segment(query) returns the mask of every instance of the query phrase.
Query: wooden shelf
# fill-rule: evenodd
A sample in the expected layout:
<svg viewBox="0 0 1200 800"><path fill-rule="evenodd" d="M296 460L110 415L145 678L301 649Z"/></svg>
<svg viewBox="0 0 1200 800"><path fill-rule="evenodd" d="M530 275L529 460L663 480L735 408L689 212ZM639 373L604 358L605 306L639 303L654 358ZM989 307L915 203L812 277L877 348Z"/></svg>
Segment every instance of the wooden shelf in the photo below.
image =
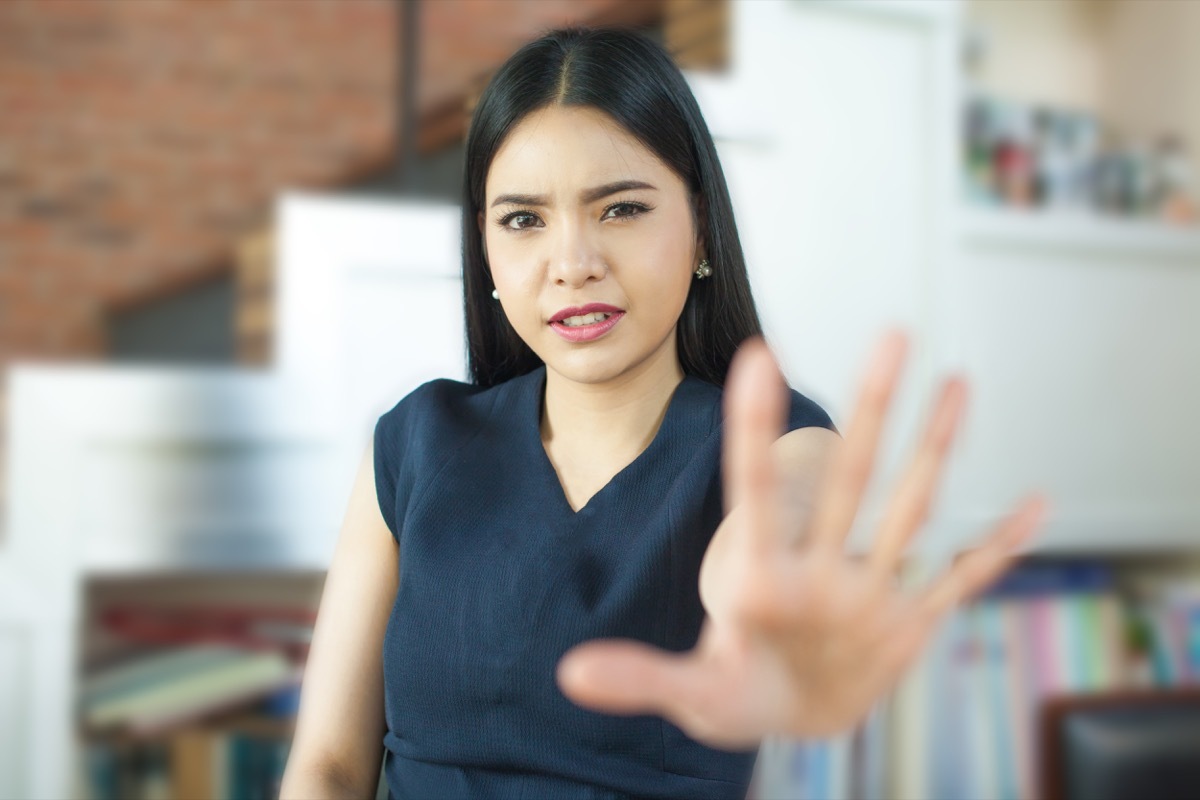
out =
<svg viewBox="0 0 1200 800"><path fill-rule="evenodd" d="M1072 251L1095 256L1132 256L1191 261L1200 267L1200 226L1176 226L1152 220L1103 215L1096 213L1001 209L965 208L960 213L962 240L968 244L994 248Z"/></svg>
<svg viewBox="0 0 1200 800"><path fill-rule="evenodd" d="M143 732L127 729L99 729L81 728L80 737L85 741L115 745L136 744L170 740L181 733L189 731L200 731L234 733L262 738L291 739L295 725L295 717L272 717L240 711L235 711L204 719L193 720L165 730Z"/></svg>

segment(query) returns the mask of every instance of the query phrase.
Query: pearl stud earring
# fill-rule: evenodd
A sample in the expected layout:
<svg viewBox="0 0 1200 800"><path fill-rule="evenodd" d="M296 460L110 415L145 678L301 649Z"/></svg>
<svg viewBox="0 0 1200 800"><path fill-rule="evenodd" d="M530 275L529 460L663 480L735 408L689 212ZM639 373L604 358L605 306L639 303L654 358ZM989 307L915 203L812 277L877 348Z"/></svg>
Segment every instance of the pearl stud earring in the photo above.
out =
<svg viewBox="0 0 1200 800"><path fill-rule="evenodd" d="M702 259L694 273L697 279L701 280L710 277L713 273L710 263L708 259Z"/></svg>
<svg viewBox="0 0 1200 800"><path fill-rule="evenodd" d="M499 298L498 289L493 289L493 290L491 294L493 298L493 299L498 300Z"/></svg>

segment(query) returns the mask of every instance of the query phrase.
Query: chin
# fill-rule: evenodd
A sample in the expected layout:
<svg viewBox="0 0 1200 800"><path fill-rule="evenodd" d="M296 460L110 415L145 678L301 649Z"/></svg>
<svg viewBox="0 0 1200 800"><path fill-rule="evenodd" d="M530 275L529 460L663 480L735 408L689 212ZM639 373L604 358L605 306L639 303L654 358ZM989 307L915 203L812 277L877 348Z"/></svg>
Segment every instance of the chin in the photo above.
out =
<svg viewBox="0 0 1200 800"><path fill-rule="evenodd" d="M675 327L666 330L653 332L635 327L615 330L609 335L586 344L575 344L564 341L552 330L541 331L544 335L526 339L548 369L573 382L584 384L603 384L620 378L624 375L664 356L666 348L675 349Z"/></svg>
<svg viewBox="0 0 1200 800"><path fill-rule="evenodd" d="M615 358L610 354L575 352L568 354L554 354L548 359L543 358L547 368L574 382L586 384L598 384L610 381L618 377L629 369L633 362L632 358Z"/></svg>
<svg viewBox="0 0 1200 800"><path fill-rule="evenodd" d="M652 348L634 351L626 347L607 347L585 346L565 352L560 348L554 348L544 354L539 353L548 368L571 381L583 384L603 384L617 379L653 359L656 351Z"/></svg>

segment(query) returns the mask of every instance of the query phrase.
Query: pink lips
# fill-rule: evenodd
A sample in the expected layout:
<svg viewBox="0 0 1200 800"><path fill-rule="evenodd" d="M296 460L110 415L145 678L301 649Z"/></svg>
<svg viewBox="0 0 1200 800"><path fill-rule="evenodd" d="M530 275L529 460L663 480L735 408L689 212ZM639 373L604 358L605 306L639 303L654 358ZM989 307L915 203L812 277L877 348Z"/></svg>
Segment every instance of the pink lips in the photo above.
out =
<svg viewBox="0 0 1200 800"><path fill-rule="evenodd" d="M594 340L606 334L618 323L625 313L620 309L606 304L596 303L591 303L581 307L569 307L561 310L554 315L549 323L551 328L564 339L571 342L585 342ZM573 327L569 327L562 323L563 319L570 317L598 312L610 314L609 318L588 325Z"/></svg>

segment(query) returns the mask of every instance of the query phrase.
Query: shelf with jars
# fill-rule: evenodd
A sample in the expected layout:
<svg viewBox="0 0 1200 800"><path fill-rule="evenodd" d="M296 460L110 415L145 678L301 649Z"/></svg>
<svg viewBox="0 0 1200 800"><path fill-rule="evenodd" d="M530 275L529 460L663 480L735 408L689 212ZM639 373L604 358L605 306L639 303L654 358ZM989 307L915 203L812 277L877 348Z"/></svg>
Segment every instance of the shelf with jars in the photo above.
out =
<svg viewBox="0 0 1200 800"><path fill-rule="evenodd" d="M1200 103L1185 91L1189 74L1200 70L1200 60L1170 32L1196 29L1200 23L1178 4L1143 5L1072 2L1037 4L992 3L973 0L964 4L961 68L960 173L967 235L997 242L1009 237L1027 244L1081 245L1089 249L1143 250L1192 255L1200 226L1200 170L1195 145L1200 133Z"/></svg>

